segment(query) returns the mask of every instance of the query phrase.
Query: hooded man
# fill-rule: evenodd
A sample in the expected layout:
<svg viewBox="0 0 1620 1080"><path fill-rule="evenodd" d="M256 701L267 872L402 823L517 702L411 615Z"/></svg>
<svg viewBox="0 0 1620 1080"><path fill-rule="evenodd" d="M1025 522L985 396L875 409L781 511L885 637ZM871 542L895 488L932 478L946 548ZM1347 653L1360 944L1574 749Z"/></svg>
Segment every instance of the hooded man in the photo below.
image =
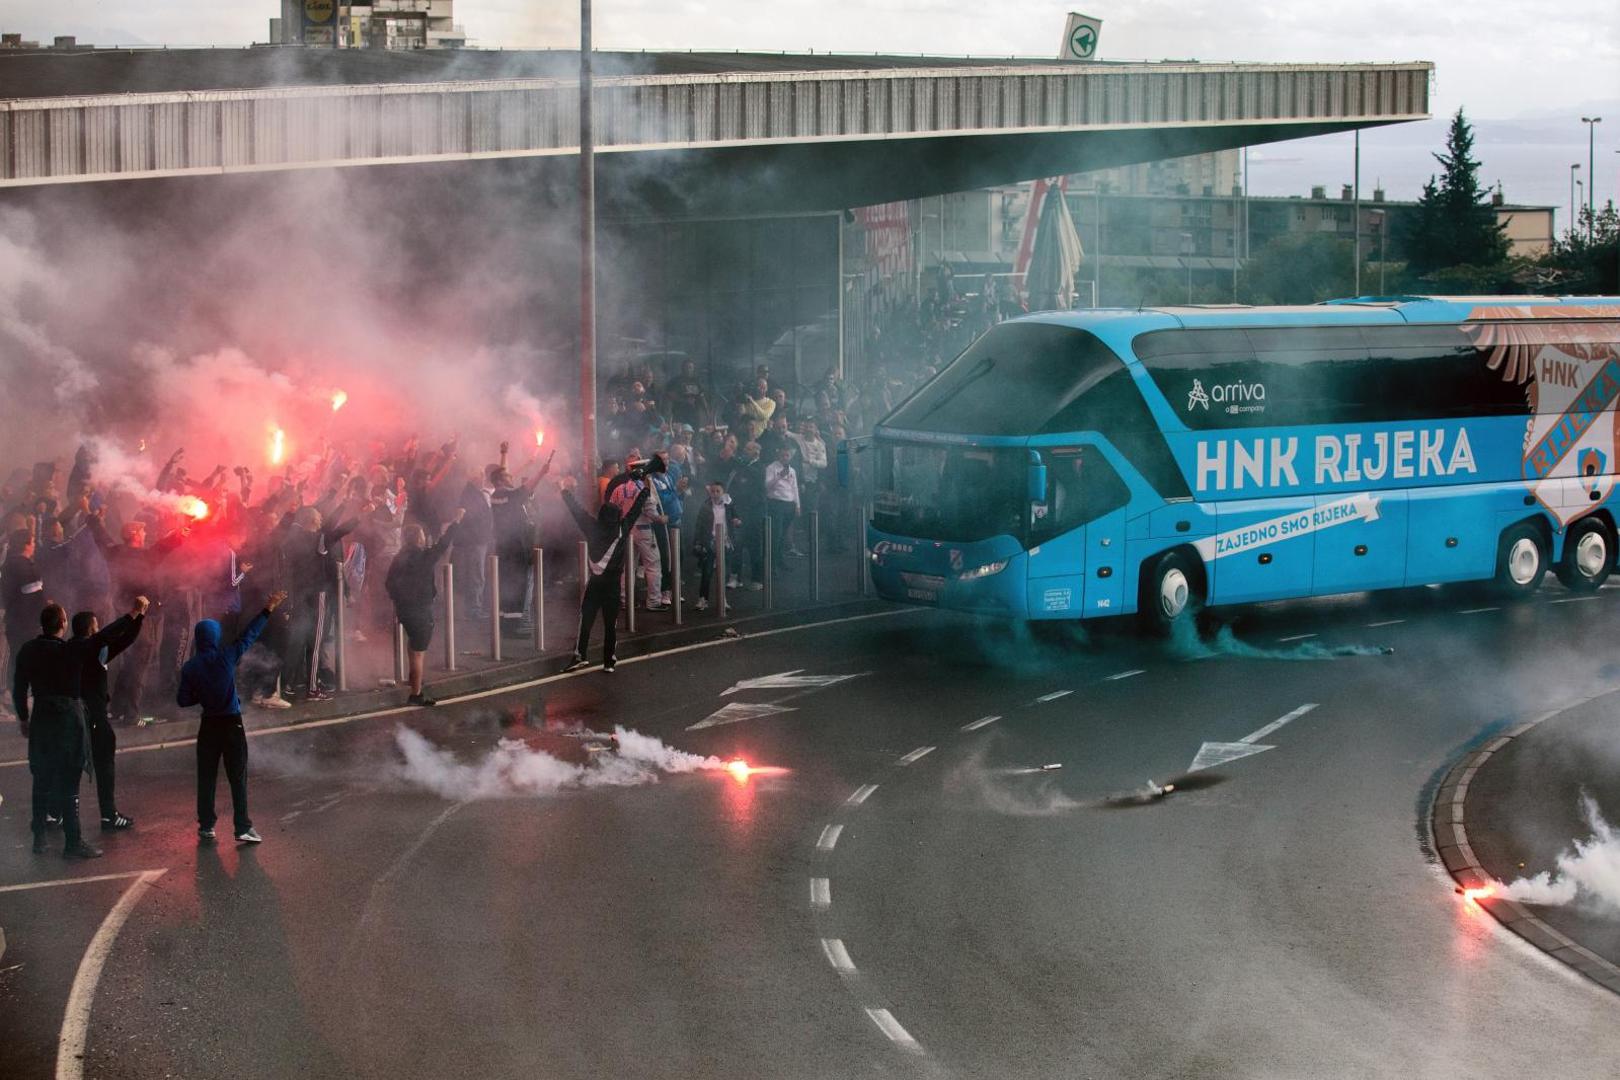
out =
<svg viewBox="0 0 1620 1080"><path fill-rule="evenodd" d="M13 699L22 734L28 739L29 763L33 781L32 800L33 852L43 853L47 816L60 817L65 835L64 858L96 858L104 853L83 841L78 818L78 785L86 764L86 732L82 697L84 664L110 642L137 635L149 601L139 595L126 616L100 632L75 641L64 640L68 620L64 608L48 602L39 615L40 635L25 643L18 653L13 680Z"/></svg>
<svg viewBox="0 0 1620 1080"><path fill-rule="evenodd" d="M574 659L564 670L571 671L584 667L593 625L599 611L604 619L604 673L613 673L616 663L616 628L623 571L631 532L650 494L650 485L617 478L608 485L609 497L594 518L579 504L573 493L575 487L573 477L566 477L559 482L562 499L587 540L588 578L581 606L580 627ZM631 496L631 486L639 489Z"/></svg>
<svg viewBox="0 0 1620 1080"><path fill-rule="evenodd" d="M386 584L398 620L406 634L409 658L410 705L429 707L437 704L422 693L426 651L431 644L434 630L434 605L437 597L436 568L457 538L468 512L465 507L458 509L454 518L436 544L430 547L421 526L413 523L404 527L402 550L391 565Z"/></svg>
<svg viewBox="0 0 1620 1080"><path fill-rule="evenodd" d="M262 842L248 815L245 775L248 751L236 686L236 668L241 659L265 629L274 610L286 599L286 592L276 592L231 645L223 647L220 623L209 618L196 623L194 634L195 653L181 669L177 703L180 707L201 706L202 712L196 743L198 771L198 833L200 840L211 841L215 836L215 792L219 762L223 756L232 796L235 838L242 844Z"/></svg>

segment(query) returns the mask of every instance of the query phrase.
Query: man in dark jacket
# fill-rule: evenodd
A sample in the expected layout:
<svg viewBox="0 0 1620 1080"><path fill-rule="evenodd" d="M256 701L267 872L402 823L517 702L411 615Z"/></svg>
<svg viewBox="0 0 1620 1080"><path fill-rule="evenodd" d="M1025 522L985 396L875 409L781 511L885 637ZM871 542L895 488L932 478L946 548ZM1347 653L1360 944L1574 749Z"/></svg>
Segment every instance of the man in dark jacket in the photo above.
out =
<svg viewBox="0 0 1620 1080"><path fill-rule="evenodd" d="M108 664L137 640L144 619L120 620L108 628L108 635L102 636L98 618L93 612L81 611L72 617L70 643L79 649L82 663L81 694L88 727L89 751L96 786L103 832L126 829L133 825L133 820L117 810L115 795L115 770L116 736L110 721ZM99 648L91 648L96 640L102 641Z"/></svg>
<svg viewBox="0 0 1620 1080"><path fill-rule="evenodd" d="M198 832L200 840L214 840L216 818L214 800L219 762L223 758L232 796L235 838L241 844L262 842L248 815L245 775L248 751L236 686L236 666L264 630L274 610L286 599L286 592L276 592L231 646L222 646L220 624L211 618L197 622L194 633L195 654L182 668L176 702L180 707L201 706L202 716L196 742L198 771Z"/></svg>
<svg viewBox="0 0 1620 1080"><path fill-rule="evenodd" d="M423 683L426 652L431 644L434 628L434 606L437 594L435 577L437 566L455 542L468 511L462 507L436 544L429 548L423 527L414 523L404 526L402 549L390 567L386 587L395 608L396 616L406 635L409 655L410 705L429 707L438 704L423 693Z"/></svg>
<svg viewBox="0 0 1620 1080"><path fill-rule="evenodd" d="M75 642L63 640L67 625L66 612L57 604L47 604L40 615L41 634L25 644L19 652L13 679L13 700L22 733L28 740L30 770L33 778L32 807L33 851L43 853L47 815L61 818L65 836L65 858L96 858L103 852L83 841L78 818L78 785L86 763L85 727L82 691L85 656L95 654L110 641L137 634L149 603L145 597L136 597L129 615L96 634Z"/></svg>
<svg viewBox="0 0 1620 1080"><path fill-rule="evenodd" d="M581 506L573 494L574 480L570 476L560 482L561 497L587 540L588 580L581 606L580 627L574 660L563 670L572 671L584 666L594 622L600 611L604 620L604 673L613 673L616 663L616 629L626 552L631 541L630 533L648 498L652 486L643 479L639 484L639 492L631 498L611 498L623 485L619 476L610 481L608 488L610 495L594 518Z"/></svg>
<svg viewBox="0 0 1620 1080"><path fill-rule="evenodd" d="M485 576L486 559L495 542L495 520L492 507L492 497L496 489L495 480L500 471L499 466L492 465L468 479L457 506L463 513L452 559L455 570L455 584L458 596L465 606L465 610L474 620L481 620L488 615Z"/></svg>
<svg viewBox="0 0 1620 1080"><path fill-rule="evenodd" d="M33 534L27 529L19 529L10 534L7 554L0 572L0 603L4 608L5 632L13 671L21 650L33 637L40 624L40 616L47 602L44 583L34 560L36 546Z"/></svg>
<svg viewBox="0 0 1620 1080"><path fill-rule="evenodd" d="M88 518L87 525L102 549L112 577L115 607L124 607L134 595L148 596L156 609L153 613L154 629L141 637L120 667L111 691L110 713L115 722L133 723L140 717L147 679L165 635L162 581L164 560L184 542L184 533L174 532L152 547L147 544L147 527L143 521L130 521L122 529L123 543L113 541L99 513ZM183 611L173 617L184 619Z"/></svg>

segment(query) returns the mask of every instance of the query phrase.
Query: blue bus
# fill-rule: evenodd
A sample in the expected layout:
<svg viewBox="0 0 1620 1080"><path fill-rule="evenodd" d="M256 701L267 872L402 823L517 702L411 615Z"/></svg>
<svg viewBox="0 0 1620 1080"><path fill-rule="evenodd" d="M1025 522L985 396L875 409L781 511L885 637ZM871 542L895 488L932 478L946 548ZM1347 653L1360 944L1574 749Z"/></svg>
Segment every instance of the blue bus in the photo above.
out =
<svg viewBox="0 0 1620 1080"><path fill-rule="evenodd" d="M1352 299L1305 307L1102 310L1032 315L995 326L890 414L873 432L875 463L867 549L876 592L893 600L1036 620L1137 614L1161 629L1208 606L1444 583L1494 580L1509 596L1533 593L1549 568L1572 591L1596 590L1616 565L1616 521L1608 502L1614 487L1620 381L1620 298L1406 297Z"/></svg>

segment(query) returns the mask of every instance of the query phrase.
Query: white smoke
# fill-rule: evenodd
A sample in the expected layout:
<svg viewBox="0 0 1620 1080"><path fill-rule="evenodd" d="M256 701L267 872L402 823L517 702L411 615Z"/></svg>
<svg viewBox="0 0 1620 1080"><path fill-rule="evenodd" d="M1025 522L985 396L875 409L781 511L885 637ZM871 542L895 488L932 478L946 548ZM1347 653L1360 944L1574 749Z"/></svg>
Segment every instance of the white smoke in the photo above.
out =
<svg viewBox="0 0 1620 1080"><path fill-rule="evenodd" d="M1592 835L1585 840L1576 840L1572 847L1556 856L1555 869L1517 880L1503 886L1502 895L1513 900L1544 905L1561 906L1579 903L1607 915L1620 914L1620 838L1591 795L1582 794L1582 813Z"/></svg>
<svg viewBox="0 0 1620 1080"><path fill-rule="evenodd" d="M725 769L725 760L697 755L670 748L656 739L620 726L615 728L620 751L599 753L586 765L567 762L513 739L501 739L494 749L476 761L462 762L451 751L439 748L415 731L401 726L394 735L404 760L396 778L409 786L422 788L453 801L542 796L573 789L634 786L656 782L661 775Z"/></svg>
<svg viewBox="0 0 1620 1080"><path fill-rule="evenodd" d="M1036 767L1012 769L991 767L986 764L985 751L980 748L947 773L944 782L945 791L959 798L963 797L994 813L1018 817L1043 817L1065 813L1083 806L1058 788L1056 782L1061 770Z"/></svg>

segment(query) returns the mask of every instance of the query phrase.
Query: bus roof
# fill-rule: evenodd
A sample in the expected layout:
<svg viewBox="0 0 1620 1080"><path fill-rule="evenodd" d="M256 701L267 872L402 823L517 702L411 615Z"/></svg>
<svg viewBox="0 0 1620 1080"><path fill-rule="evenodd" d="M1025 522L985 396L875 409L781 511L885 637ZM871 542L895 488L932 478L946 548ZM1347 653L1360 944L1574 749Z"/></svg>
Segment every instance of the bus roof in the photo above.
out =
<svg viewBox="0 0 1620 1080"><path fill-rule="evenodd" d="M1331 300L1317 305L1271 306L1223 305L1135 308L1104 308L1032 314L1025 319L1131 336L1156 329L1265 326L1433 324L1463 322L1481 308L1497 309L1492 317L1512 317L1512 309L1568 308L1567 317L1620 319L1620 297L1478 296L1369 296Z"/></svg>

